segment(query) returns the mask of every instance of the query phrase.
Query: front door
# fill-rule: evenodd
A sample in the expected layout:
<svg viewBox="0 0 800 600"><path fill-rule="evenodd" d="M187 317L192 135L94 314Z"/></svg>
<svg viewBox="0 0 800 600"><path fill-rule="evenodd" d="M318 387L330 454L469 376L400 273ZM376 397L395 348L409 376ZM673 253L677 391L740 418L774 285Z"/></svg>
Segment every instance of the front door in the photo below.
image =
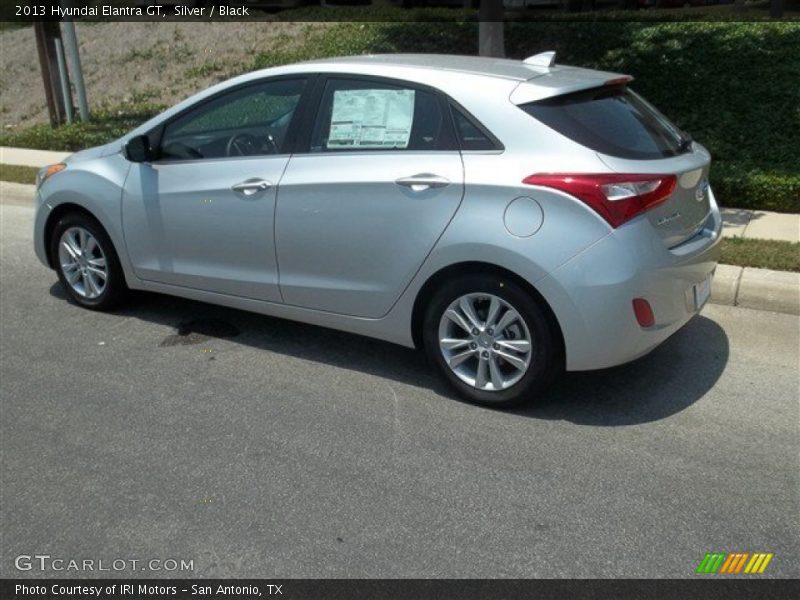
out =
<svg viewBox="0 0 800 600"><path fill-rule="evenodd" d="M285 151L294 114L305 84L303 79L263 81L223 94L172 120L164 127L155 162L134 164L126 182L123 200L123 223L126 245L137 276L145 280L270 301L280 301L274 241L274 213L277 187L290 157Z"/></svg>
<svg viewBox="0 0 800 600"><path fill-rule="evenodd" d="M435 92L396 82L331 77L325 84L316 120L312 128L308 152L293 156L281 181L276 212L276 241L282 297L287 304L361 317L377 318L386 314L414 276L457 210L463 195L463 168L445 101Z"/></svg>

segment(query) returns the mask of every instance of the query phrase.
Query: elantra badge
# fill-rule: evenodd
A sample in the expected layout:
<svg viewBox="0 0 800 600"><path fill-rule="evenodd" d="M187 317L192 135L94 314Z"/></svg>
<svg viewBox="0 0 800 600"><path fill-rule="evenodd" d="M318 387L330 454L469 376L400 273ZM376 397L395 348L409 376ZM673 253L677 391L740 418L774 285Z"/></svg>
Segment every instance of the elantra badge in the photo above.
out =
<svg viewBox="0 0 800 600"><path fill-rule="evenodd" d="M681 218L681 212L676 212L668 216L662 217L657 220L657 225L662 226Z"/></svg>

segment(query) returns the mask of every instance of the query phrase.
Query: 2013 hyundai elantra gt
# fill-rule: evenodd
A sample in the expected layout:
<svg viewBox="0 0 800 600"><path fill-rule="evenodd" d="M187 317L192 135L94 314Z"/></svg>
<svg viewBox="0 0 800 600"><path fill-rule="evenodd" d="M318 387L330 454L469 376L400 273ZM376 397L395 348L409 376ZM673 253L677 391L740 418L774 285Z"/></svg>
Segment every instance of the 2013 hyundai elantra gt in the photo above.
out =
<svg viewBox="0 0 800 600"><path fill-rule="evenodd" d="M532 398L561 370L591 370L620 364L646 354L686 323L707 301L717 260L721 218L708 182L710 155L631 89L629 76L557 65L551 52L520 61L441 55L364 56L298 64L251 73L214 86L182 102L114 142L78 153L39 172L34 244L39 259L56 272L72 300L89 309L111 309L130 288L165 293L344 330L424 349L461 395L476 402L505 407Z"/></svg>

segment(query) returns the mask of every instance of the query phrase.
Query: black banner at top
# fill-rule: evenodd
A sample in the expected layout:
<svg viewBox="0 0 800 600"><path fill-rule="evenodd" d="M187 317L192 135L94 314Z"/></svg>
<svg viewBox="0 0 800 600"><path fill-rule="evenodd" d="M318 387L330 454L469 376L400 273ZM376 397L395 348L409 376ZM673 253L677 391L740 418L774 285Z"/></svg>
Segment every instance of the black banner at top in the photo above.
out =
<svg viewBox="0 0 800 600"><path fill-rule="evenodd" d="M797 0L771 0L774 5L736 6L733 0L4 0L0 9L0 20L25 22L71 20L98 21L206 21L407 21L412 22L435 21L629 21L642 22L665 21L709 21L800 20L800 7Z"/></svg>

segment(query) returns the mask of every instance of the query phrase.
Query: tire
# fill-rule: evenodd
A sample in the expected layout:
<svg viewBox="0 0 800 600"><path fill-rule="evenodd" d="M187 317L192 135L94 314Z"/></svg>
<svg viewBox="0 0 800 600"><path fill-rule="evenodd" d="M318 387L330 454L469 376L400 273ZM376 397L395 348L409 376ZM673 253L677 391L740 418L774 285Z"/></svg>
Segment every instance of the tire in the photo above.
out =
<svg viewBox="0 0 800 600"><path fill-rule="evenodd" d="M478 404L500 408L509 408L534 401L561 370L559 338L551 318L531 294L513 281L491 274L478 274L459 277L446 283L436 291L428 304L423 322L423 343L428 357L463 398ZM472 317L477 320L478 327L474 327L475 320L469 320L462 301L473 308ZM524 354L526 336L528 340L528 355ZM500 326L502 330L494 331L492 324ZM523 370L520 365L526 362L528 366ZM473 329L467 332L465 324Z"/></svg>
<svg viewBox="0 0 800 600"><path fill-rule="evenodd" d="M101 311L109 310L117 306L125 297L128 290L117 254L109 237L101 225L93 218L85 214L76 212L65 215L55 225L49 244L51 261L66 292L73 301L85 308ZM99 275L100 270L105 272L105 279Z"/></svg>

